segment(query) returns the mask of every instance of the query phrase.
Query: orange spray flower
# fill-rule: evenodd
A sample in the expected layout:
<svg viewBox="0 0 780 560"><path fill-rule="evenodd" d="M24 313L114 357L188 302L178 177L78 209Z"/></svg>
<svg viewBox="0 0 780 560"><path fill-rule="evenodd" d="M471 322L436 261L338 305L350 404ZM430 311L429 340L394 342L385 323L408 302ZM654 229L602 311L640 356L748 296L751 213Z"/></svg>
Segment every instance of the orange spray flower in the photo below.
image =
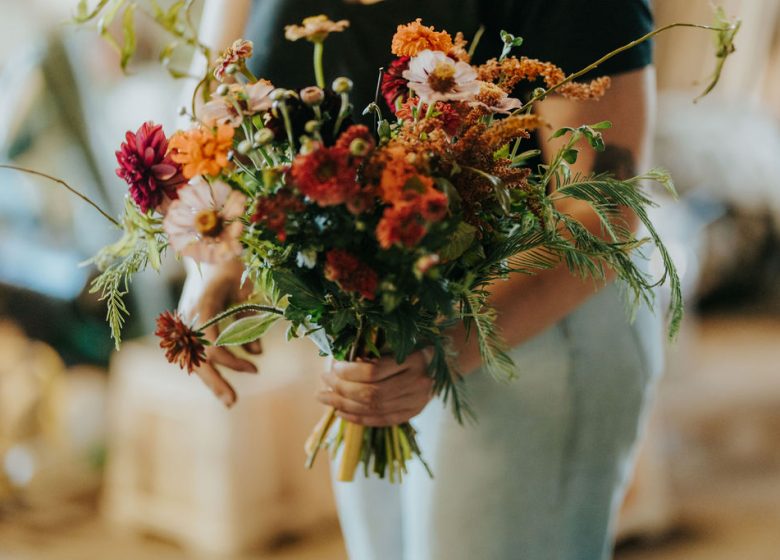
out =
<svg viewBox="0 0 780 560"><path fill-rule="evenodd" d="M400 57L405 56L413 57L425 50L440 51L446 53L453 49L453 42L451 36L446 31L436 32L433 27L423 26L419 17L417 20L408 24L398 26L397 31L392 40L391 49L393 54Z"/></svg>
<svg viewBox="0 0 780 560"><path fill-rule="evenodd" d="M170 140L171 157L173 161L182 165L184 176L189 179L198 175L204 175L217 176L229 163L228 154L232 147L234 128L226 124L220 124L214 129L202 127L178 133Z"/></svg>

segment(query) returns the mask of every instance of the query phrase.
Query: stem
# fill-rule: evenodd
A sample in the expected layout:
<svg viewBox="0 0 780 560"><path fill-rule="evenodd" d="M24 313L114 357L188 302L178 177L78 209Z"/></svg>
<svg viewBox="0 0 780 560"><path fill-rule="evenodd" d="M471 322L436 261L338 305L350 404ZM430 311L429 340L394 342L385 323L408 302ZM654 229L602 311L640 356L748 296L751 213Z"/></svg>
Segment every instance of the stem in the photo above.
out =
<svg viewBox="0 0 780 560"><path fill-rule="evenodd" d="M291 151L291 158L295 158L296 149L293 130L286 102L283 100L279 102L279 107L282 114L289 143Z"/></svg>
<svg viewBox="0 0 780 560"><path fill-rule="evenodd" d="M325 82L323 68L323 61L324 43L320 41L314 43L313 61L314 65L315 78L318 88L325 89Z"/></svg>
<svg viewBox="0 0 780 560"><path fill-rule="evenodd" d="M0 168L9 169L18 171L45 178L61 185L96 209L99 213L116 227L120 228L121 224L114 218L105 211L95 202L87 196L72 187L65 181L42 172L18 166L5 164L0 164Z"/></svg>
<svg viewBox="0 0 780 560"><path fill-rule="evenodd" d="M196 329L201 332L213 325L233 315L244 312L251 311L257 312L272 313L280 315L284 314L283 310L275 307L257 304L248 303L235 306L216 315Z"/></svg>
<svg viewBox="0 0 780 560"><path fill-rule="evenodd" d="M485 31L485 26L481 25L475 34L470 45L467 53L470 59L472 58L481 39Z"/></svg>
<svg viewBox="0 0 780 560"><path fill-rule="evenodd" d="M723 31L725 28L719 27L688 23L673 23L654 30L618 48L603 56L591 64L577 72L571 74L557 84L532 97L524 106L528 106L552 93L564 85L571 82L593 70L611 58L642 43L663 32L676 27L685 27L694 28L712 31ZM515 111L515 114L524 108Z"/></svg>
<svg viewBox="0 0 780 560"><path fill-rule="evenodd" d="M333 134L337 135L340 128L344 120L349 114L350 103L349 102L349 93L341 93L341 104L339 114L335 124Z"/></svg>

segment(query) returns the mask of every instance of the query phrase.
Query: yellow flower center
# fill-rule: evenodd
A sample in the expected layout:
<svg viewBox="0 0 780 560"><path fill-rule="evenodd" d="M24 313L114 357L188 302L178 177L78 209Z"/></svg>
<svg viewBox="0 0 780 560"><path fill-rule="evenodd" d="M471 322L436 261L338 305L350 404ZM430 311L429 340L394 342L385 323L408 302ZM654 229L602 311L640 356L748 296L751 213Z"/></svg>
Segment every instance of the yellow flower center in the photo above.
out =
<svg viewBox="0 0 780 560"><path fill-rule="evenodd" d="M205 236L215 237L219 234L222 228L222 220L216 211L212 209L198 211L195 217L195 229L201 234Z"/></svg>
<svg viewBox="0 0 780 560"><path fill-rule="evenodd" d="M450 92L456 86L455 75L455 69L454 65L444 62L439 62L428 77L428 83L433 90L440 93Z"/></svg>

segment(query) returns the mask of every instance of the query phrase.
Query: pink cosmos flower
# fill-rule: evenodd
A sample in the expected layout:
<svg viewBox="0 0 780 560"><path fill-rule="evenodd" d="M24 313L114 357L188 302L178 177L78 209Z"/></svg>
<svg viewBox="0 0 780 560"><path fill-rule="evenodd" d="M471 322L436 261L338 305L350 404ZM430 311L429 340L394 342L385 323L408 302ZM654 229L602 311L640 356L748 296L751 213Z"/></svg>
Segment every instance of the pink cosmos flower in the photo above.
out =
<svg viewBox="0 0 780 560"><path fill-rule="evenodd" d="M246 85L238 84L231 84L226 95L222 96L215 96L201 108L199 116L205 125L214 127L220 124L226 124L234 128L240 127L244 115L251 115L267 111L271 109L273 102L270 98L270 94L275 88L272 83L266 80L260 80L254 83Z"/></svg>
<svg viewBox="0 0 780 560"><path fill-rule="evenodd" d="M187 182L181 172L181 168L167 155L168 142L161 125L157 125L152 122L145 122L135 133L128 131L125 136L125 141L115 153L119 166L116 170L117 175L128 183L131 196L143 213L151 209L164 211L169 201L177 198L177 188Z"/></svg>
<svg viewBox="0 0 780 560"><path fill-rule="evenodd" d="M480 83L477 79L477 74L473 67L467 63L454 60L442 52L428 50L424 50L410 60L408 69L401 74L408 82L408 87L414 91L427 105L439 101L472 101L480 90Z"/></svg>
<svg viewBox="0 0 780 560"><path fill-rule="evenodd" d="M192 179L189 184L179 190L179 198L172 203L163 222L163 228L168 235L170 244L179 254L190 257L199 262L216 263L223 262L241 254L242 248L239 239L244 225L238 220L245 212L246 196L232 188L224 182L217 180L210 184L199 176Z"/></svg>

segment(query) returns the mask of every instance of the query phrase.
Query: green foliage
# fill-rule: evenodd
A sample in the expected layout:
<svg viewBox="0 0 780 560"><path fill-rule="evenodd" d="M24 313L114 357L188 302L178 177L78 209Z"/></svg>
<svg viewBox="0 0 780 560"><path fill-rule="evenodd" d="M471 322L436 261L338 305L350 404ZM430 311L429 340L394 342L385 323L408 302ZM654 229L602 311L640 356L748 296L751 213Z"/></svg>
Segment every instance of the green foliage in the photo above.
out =
<svg viewBox="0 0 780 560"><path fill-rule="evenodd" d="M120 346L122 329L129 312L124 299L128 292L130 283L134 275L150 266L155 270L159 269L162 255L167 247L162 233L160 220L147 214L142 214L128 197L122 219L123 234L118 241L104 248L84 264L94 264L101 273L90 284L90 293L99 293L99 300L105 302L107 309L106 316L116 348Z"/></svg>
<svg viewBox="0 0 780 560"><path fill-rule="evenodd" d="M125 72L136 54L137 46L135 25L137 13L141 13L156 24L173 38L160 49L159 60L173 77L178 78L189 76L186 72L170 66L175 54L184 48L199 50L207 59L211 56L209 49L198 40L197 31L192 21L192 11L196 0L175 0L163 3L156 0L100 0L90 9L88 0L79 0L73 19L74 23L82 25L94 24L99 34L119 54L121 67ZM118 37L113 24L121 13L121 24Z"/></svg>
<svg viewBox="0 0 780 560"><path fill-rule="evenodd" d="M280 317L274 314L261 314L238 319L222 330L214 344L220 346L241 345L255 341L262 337L268 330Z"/></svg>

